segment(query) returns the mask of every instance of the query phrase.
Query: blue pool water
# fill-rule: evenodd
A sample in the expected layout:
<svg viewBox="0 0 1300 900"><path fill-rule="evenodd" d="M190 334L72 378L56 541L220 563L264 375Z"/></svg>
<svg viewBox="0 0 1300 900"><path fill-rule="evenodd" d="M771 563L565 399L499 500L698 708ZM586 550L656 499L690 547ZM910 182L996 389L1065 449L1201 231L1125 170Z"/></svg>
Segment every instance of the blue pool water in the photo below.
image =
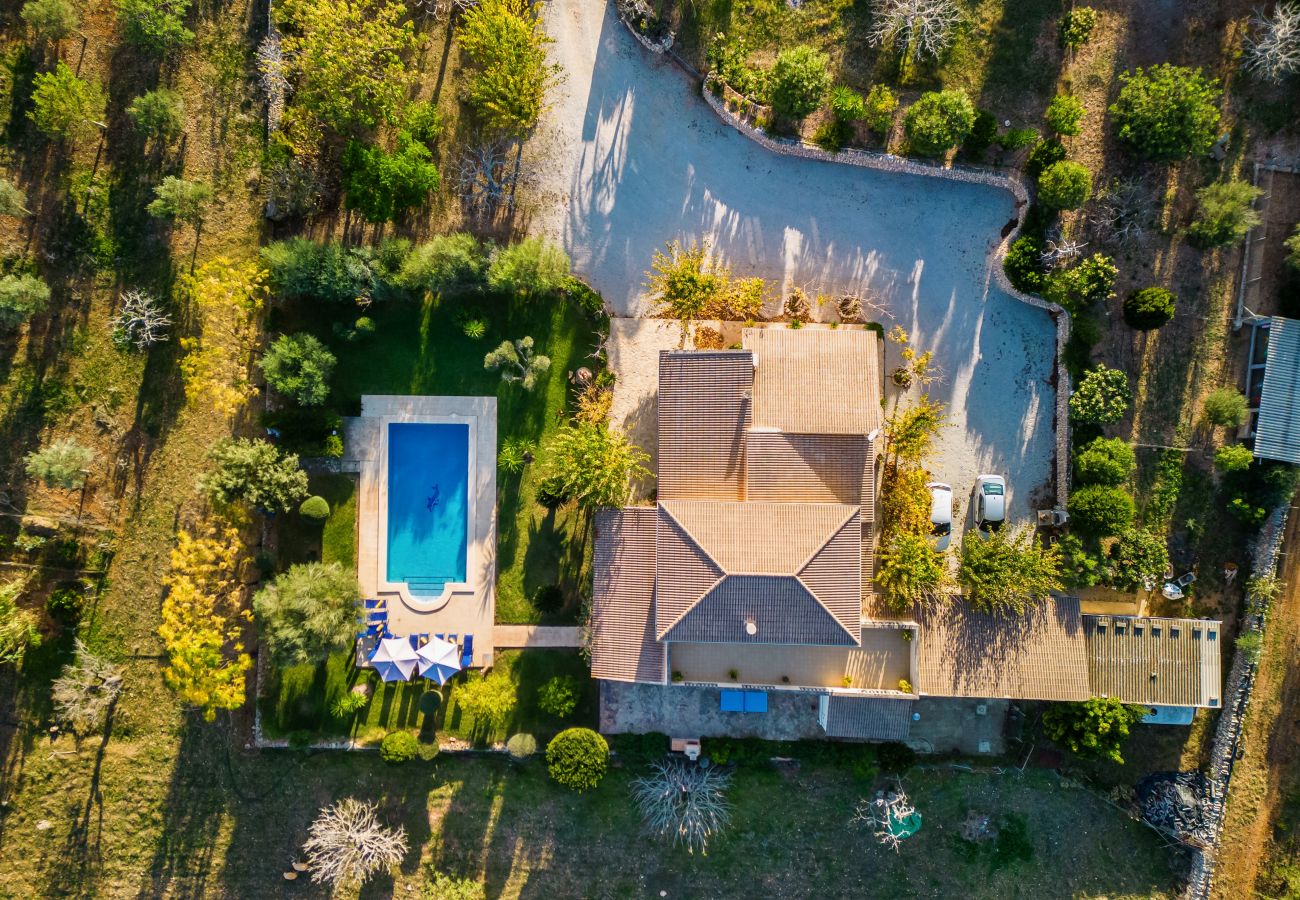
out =
<svg viewBox="0 0 1300 900"><path fill-rule="evenodd" d="M469 425L445 423L390 423L388 427L387 484L387 580L392 583L406 582L414 595L437 596L447 582L466 581Z"/></svg>

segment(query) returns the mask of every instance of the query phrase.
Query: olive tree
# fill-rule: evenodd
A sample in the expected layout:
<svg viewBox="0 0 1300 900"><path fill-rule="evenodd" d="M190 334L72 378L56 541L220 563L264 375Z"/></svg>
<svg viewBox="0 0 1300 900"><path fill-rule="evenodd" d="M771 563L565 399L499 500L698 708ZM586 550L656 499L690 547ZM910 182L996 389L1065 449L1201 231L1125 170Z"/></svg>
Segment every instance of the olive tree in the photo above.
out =
<svg viewBox="0 0 1300 900"><path fill-rule="evenodd" d="M1091 196L1092 186L1092 178L1087 168L1081 164L1073 161L1063 160L1049 166L1038 176L1038 199L1047 207L1058 210L1072 210L1080 208Z"/></svg>
<svg viewBox="0 0 1300 900"><path fill-rule="evenodd" d="M43 482L49 487L76 489L82 487L85 482L88 468L96 460L96 452L70 439L63 439L31 452L25 458L25 467L28 475Z"/></svg>
<svg viewBox="0 0 1300 900"><path fill-rule="evenodd" d="M38 73L33 80L32 107L27 114L40 131L48 137L59 140L73 140L100 124L97 120L102 114L105 102L104 94L98 83L92 80L78 78L67 64L60 61L53 71Z"/></svg>
<svg viewBox="0 0 1300 900"><path fill-rule="evenodd" d="M79 13L69 0L30 0L21 7L20 16L33 30L39 38L56 43L75 31L79 26Z"/></svg>
<svg viewBox="0 0 1300 900"><path fill-rule="evenodd" d="M0 178L0 216L19 218L27 215L31 212L26 207L26 194L17 184L5 178Z"/></svg>
<svg viewBox="0 0 1300 900"><path fill-rule="evenodd" d="M1234 180L1226 182L1217 182L1197 191L1197 211L1188 232L1198 245L1207 248L1217 247L1241 241L1251 229L1259 225L1262 220L1259 212L1254 209L1253 203L1262 194L1262 190L1245 181Z"/></svg>
<svg viewBox="0 0 1300 900"><path fill-rule="evenodd" d="M127 41L140 49L155 53L165 53L193 41L194 34L183 24L192 0L114 0L119 20Z"/></svg>
<svg viewBox="0 0 1300 900"><path fill-rule="evenodd" d="M47 307L51 294L50 289L42 279L32 274L11 274L0 277L0 328L13 329L24 323L33 315L42 311Z"/></svg>
<svg viewBox="0 0 1300 900"><path fill-rule="evenodd" d="M157 88L134 98L126 110L137 129L144 135L162 142L173 140L181 134L184 128L184 102L179 92L166 88Z"/></svg>
<svg viewBox="0 0 1300 900"><path fill-rule="evenodd" d="M526 390L532 390L536 385L540 376L550 369L551 359L545 355L535 354L533 338L529 335L525 337L514 341L505 340L494 350L485 355L484 368L488 370L499 370L503 381L518 383Z"/></svg>
<svg viewBox="0 0 1300 900"><path fill-rule="evenodd" d="M146 211L156 218L167 218L182 222L196 229L200 227L207 207L213 196L211 187L204 182L188 180L174 176L166 176L155 189L155 198L146 207Z"/></svg>
<svg viewBox="0 0 1300 900"><path fill-rule="evenodd" d="M359 594L356 574L337 563L312 562L293 566L254 595L253 606L259 625L259 632L277 665L290 666L316 662L346 649L353 643L359 622L358 608Z"/></svg>
<svg viewBox="0 0 1300 900"><path fill-rule="evenodd" d="M1240 426L1246 419L1249 409L1246 397L1237 389L1230 387L1223 387L1215 390L1206 396L1203 406L1203 417L1210 425L1234 428Z"/></svg>
<svg viewBox="0 0 1300 900"><path fill-rule="evenodd" d="M1100 364L1087 373L1074 389L1069 401L1070 417L1076 421L1087 424L1104 425L1113 424L1121 420L1133 403L1133 397L1128 378L1124 372Z"/></svg>
<svg viewBox="0 0 1300 900"><path fill-rule="evenodd" d="M1162 64L1145 70L1141 68L1121 74L1122 87L1116 101L1110 108L1118 137L1142 156L1153 160L1176 160L1208 151L1215 140L1220 118L1218 104L1221 94L1217 80L1205 78L1201 70Z"/></svg>
<svg viewBox="0 0 1300 900"><path fill-rule="evenodd" d="M104 658L91 653L79 637L74 643L75 661L66 666L52 684L52 697L57 718L78 733L93 732L104 725L124 685L122 669Z"/></svg>
<svg viewBox="0 0 1300 900"><path fill-rule="evenodd" d="M253 507L274 512L288 511L308 495L308 480L295 454L285 454L273 445L261 439L226 439L215 445L209 455L215 466L214 470L200 477L199 486L213 502L221 504L246 503Z"/></svg>

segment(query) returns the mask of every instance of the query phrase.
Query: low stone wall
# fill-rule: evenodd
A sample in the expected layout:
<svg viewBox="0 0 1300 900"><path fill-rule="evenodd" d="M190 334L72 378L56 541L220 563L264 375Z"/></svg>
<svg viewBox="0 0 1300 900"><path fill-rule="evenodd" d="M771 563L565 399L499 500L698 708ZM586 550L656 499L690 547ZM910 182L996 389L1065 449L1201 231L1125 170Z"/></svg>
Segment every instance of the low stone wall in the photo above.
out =
<svg viewBox="0 0 1300 900"><path fill-rule="evenodd" d="M1213 839L1208 847L1193 849L1192 869L1185 895L1190 900L1207 900L1210 896L1228 794L1235 761L1239 752L1245 717L1254 684L1256 665L1244 653L1236 652L1223 695L1224 703L1213 741L1206 789L1209 796L1209 822ZM1260 576L1275 575L1289 510L1289 503L1274 511L1259 534L1253 550L1252 573ZM1262 634L1267 626L1268 607L1253 602L1256 598L1247 596L1248 607L1262 608L1262 612L1248 614L1243 620L1241 633L1258 632Z"/></svg>

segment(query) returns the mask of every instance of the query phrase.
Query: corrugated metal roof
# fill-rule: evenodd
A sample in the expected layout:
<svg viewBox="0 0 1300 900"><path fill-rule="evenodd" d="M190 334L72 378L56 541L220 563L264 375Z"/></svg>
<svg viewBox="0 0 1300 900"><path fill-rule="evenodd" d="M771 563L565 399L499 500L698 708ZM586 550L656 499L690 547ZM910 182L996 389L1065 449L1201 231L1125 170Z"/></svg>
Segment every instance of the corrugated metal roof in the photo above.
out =
<svg viewBox="0 0 1300 900"><path fill-rule="evenodd" d="M879 362L876 334L872 331L848 329L819 329L747 328L742 331L742 345L758 356L754 381L753 425L793 434L870 434L881 425Z"/></svg>
<svg viewBox="0 0 1300 900"><path fill-rule="evenodd" d="M893 699L831 695L828 700L825 730L829 737L850 738L879 741L904 741L909 737L913 702L909 699Z"/></svg>
<svg viewBox="0 0 1300 900"><path fill-rule="evenodd" d="M591 621L592 673L595 678L622 681L662 683L666 681L665 647L655 639L653 611L657 511L649 506L619 510L599 510L595 522L596 534L593 565L593 599Z"/></svg>
<svg viewBox="0 0 1300 900"><path fill-rule="evenodd" d="M658 499L700 499L743 500L746 432L750 425L754 371L752 354L747 351L664 351L660 353L657 409L658 451Z"/></svg>
<svg viewBox="0 0 1300 900"><path fill-rule="evenodd" d="M1273 316L1269 330L1266 365L1256 431L1254 450L1256 456L1300 465L1300 321Z"/></svg>
<svg viewBox="0 0 1300 900"><path fill-rule="evenodd" d="M1114 697L1126 703L1216 707L1221 706L1221 623L1209 620L1090 615L1083 618L1088 655L1090 683L1093 694L1102 697Z"/></svg>

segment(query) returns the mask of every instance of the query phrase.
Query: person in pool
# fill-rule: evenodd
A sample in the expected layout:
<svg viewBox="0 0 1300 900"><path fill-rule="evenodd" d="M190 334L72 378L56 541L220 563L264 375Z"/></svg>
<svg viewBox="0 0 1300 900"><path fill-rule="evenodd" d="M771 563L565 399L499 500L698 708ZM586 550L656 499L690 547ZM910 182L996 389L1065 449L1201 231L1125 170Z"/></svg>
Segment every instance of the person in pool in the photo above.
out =
<svg viewBox="0 0 1300 900"><path fill-rule="evenodd" d="M439 503L440 487L435 484L432 488L432 493L426 500L426 509L431 512Z"/></svg>

